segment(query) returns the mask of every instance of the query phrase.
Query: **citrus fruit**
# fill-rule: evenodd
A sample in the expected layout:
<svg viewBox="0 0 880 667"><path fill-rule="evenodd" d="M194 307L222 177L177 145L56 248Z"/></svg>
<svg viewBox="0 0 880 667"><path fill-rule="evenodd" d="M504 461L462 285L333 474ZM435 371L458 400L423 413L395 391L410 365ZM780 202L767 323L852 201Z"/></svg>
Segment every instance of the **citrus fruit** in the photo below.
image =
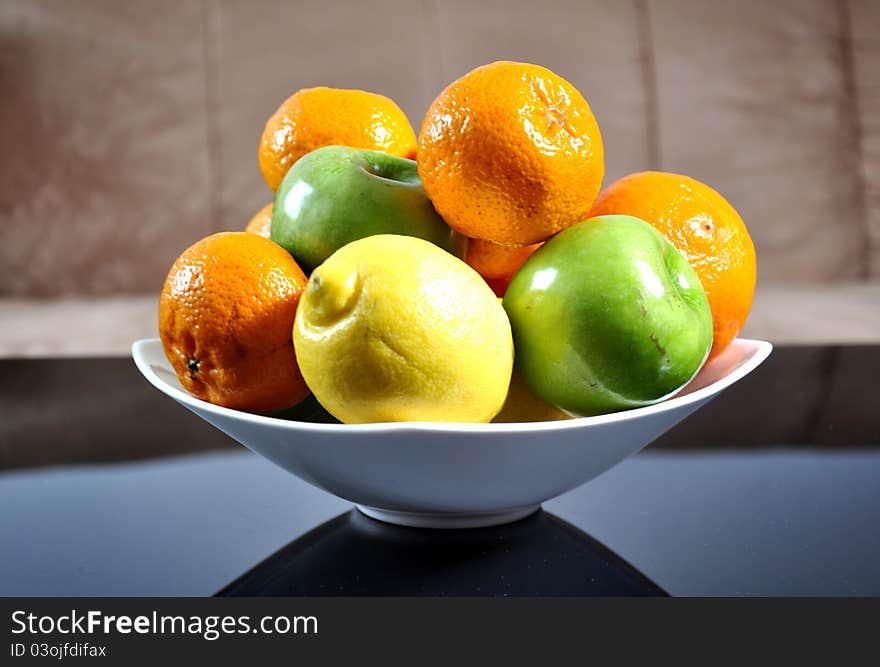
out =
<svg viewBox="0 0 880 667"><path fill-rule="evenodd" d="M266 123L259 145L259 163L264 179L273 191L277 190L289 168L303 155L321 146L340 145L376 150L401 157L414 158L416 150L416 136L404 112L391 99L378 94L357 90L317 87L299 90L282 103Z"/></svg>
<svg viewBox="0 0 880 667"><path fill-rule="evenodd" d="M541 243L524 246L505 246L493 242L476 239L468 239L465 261L484 278L498 296L503 296L506 289L513 276L526 260L540 247Z"/></svg>
<svg viewBox="0 0 880 667"><path fill-rule="evenodd" d="M547 69L536 65L503 61L479 67L449 85L432 103L423 121L419 137L418 162L420 176L430 199L449 225L466 236L509 245L532 245L585 218L600 188L604 172L603 144L596 120L585 98L567 81Z"/></svg>
<svg viewBox="0 0 880 667"><path fill-rule="evenodd" d="M707 295L713 318L714 340L709 359L714 358L729 346L743 326L751 308L756 282L756 256L753 242L741 217L723 196L710 187L692 178L680 174L646 171L625 176L603 190L593 208L591 215L624 214L638 217L652 224L686 257L698 276Z"/></svg>
<svg viewBox="0 0 880 667"><path fill-rule="evenodd" d="M291 407L308 395L309 391L300 373L292 344L291 333L297 307L306 284L306 277L290 255L278 245L258 235L244 232L221 232L197 241L179 256L168 273L159 302L159 331L165 353L183 387L194 396L218 405L252 412L269 412Z"/></svg>
<svg viewBox="0 0 880 667"><path fill-rule="evenodd" d="M518 372L514 369L506 400L502 409L491 422L496 423L515 423L566 420L572 417L541 399L527 385Z"/></svg>
<svg viewBox="0 0 880 667"><path fill-rule="evenodd" d="M247 224L244 231L256 234L265 238L270 238L273 208L274 204L270 202L258 211Z"/></svg>
<svg viewBox="0 0 880 667"><path fill-rule="evenodd" d="M509 321L500 303L480 276L460 260L427 241L413 237L394 235L376 235L357 240L341 248L313 272L297 313L293 338L303 375L318 401L333 415L345 423L416 421L459 422L488 422L498 413L505 401L513 364L513 344Z"/></svg>

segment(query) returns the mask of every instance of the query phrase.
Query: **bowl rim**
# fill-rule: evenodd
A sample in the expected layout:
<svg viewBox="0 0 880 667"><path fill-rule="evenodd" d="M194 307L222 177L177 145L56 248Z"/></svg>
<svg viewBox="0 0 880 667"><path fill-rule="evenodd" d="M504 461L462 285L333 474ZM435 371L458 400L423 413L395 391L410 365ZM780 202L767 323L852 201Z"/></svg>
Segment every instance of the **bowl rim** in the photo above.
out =
<svg viewBox="0 0 880 667"><path fill-rule="evenodd" d="M543 422L475 423L443 422L388 422L361 424L331 424L291 420L245 412L213 404L193 396L169 384L158 376L146 357L146 350L161 346L160 338L137 339L132 345L132 357L139 371L155 388L188 407L228 419L235 419L257 425L274 427L293 432L311 432L324 434L385 433L415 434L428 432L509 434L531 432L552 432L622 422L678 409L707 399L733 384L759 366L771 353L773 346L769 341L737 337L733 343L746 343L754 348L751 355L730 372L713 383L685 395L668 398L652 405L601 415Z"/></svg>

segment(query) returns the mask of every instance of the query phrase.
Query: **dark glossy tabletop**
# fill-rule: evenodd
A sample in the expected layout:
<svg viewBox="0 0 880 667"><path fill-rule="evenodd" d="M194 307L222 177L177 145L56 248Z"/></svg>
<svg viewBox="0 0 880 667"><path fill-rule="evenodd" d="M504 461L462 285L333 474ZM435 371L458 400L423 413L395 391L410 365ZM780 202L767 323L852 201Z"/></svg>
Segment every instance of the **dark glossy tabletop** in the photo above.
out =
<svg viewBox="0 0 880 667"><path fill-rule="evenodd" d="M128 359L0 361L0 595L207 595L216 593L365 594L500 594L669 593L675 595L880 595L880 403L874 386L880 370L880 346L837 348L778 348L761 368L639 454L587 484L545 504L544 513L505 528L445 534L388 527L351 512L351 504L313 488L239 446L147 385ZM246 572L286 546L254 572Z"/></svg>

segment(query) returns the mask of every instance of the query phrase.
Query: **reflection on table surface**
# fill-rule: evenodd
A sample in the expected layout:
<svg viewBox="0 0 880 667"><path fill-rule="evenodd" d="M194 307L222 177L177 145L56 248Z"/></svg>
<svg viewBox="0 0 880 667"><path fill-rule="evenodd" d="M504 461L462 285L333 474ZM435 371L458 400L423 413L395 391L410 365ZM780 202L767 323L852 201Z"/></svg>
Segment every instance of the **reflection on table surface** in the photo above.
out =
<svg viewBox="0 0 880 667"><path fill-rule="evenodd" d="M280 550L219 592L221 596L625 596L665 595L664 591L607 548L564 521L541 510L519 521L496 527L456 530L426 530L390 525L367 517L355 509L319 526Z"/></svg>
<svg viewBox="0 0 880 667"><path fill-rule="evenodd" d="M880 450L736 452L662 451L647 450L577 489L543 505L545 509L597 540L671 595L880 595ZM351 504L315 489L250 452L240 451L178 457L130 464L40 469L0 473L0 534L4 535L0 595L212 595L308 531L351 509ZM373 577L352 560L351 577Z"/></svg>

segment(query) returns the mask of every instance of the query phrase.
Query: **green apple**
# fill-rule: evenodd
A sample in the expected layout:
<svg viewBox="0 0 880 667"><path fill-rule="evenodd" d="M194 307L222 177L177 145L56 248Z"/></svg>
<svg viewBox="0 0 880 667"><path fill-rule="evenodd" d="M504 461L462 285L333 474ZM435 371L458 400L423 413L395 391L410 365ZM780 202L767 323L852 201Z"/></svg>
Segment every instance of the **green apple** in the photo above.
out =
<svg viewBox="0 0 880 667"><path fill-rule="evenodd" d="M550 239L528 259L514 277L502 302L511 322L515 344L517 370L538 397L573 415L587 416L650 405L678 391L698 372L709 354L713 336L712 318L706 295L694 271L683 256L650 224L631 216L611 215L593 218L571 226Z"/></svg>
<svg viewBox="0 0 880 667"><path fill-rule="evenodd" d="M415 161L368 150L339 146L325 146L309 153L296 162L287 173L276 194L271 227L271 239L289 251L307 273L313 270L338 249L350 242L372 235L393 234L418 237L433 243L458 256L463 257L464 239L455 233L435 211L422 186Z"/></svg>

